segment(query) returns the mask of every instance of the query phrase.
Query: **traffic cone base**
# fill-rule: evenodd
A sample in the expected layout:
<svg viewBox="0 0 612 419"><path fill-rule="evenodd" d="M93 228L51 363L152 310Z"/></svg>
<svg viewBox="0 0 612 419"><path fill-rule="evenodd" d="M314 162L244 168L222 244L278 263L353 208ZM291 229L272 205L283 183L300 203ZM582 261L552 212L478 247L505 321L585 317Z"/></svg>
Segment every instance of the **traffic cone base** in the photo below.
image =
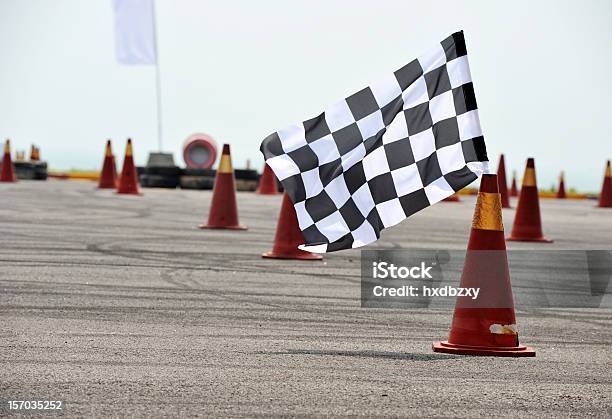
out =
<svg viewBox="0 0 612 419"><path fill-rule="evenodd" d="M323 260L321 255L296 249L295 253L291 254L277 253L273 251L263 253L262 256L263 258L276 259L282 259L305 260Z"/></svg>
<svg viewBox="0 0 612 419"><path fill-rule="evenodd" d="M248 230L248 227L239 225L221 226L212 226L204 224L200 224L197 228L204 229L215 229L222 230L220 229L239 230Z"/></svg>
<svg viewBox="0 0 612 419"><path fill-rule="evenodd" d="M528 347L522 345L506 347L492 347L472 346L452 344L446 341L442 341L440 342L433 342L432 347L433 351L442 353L466 355L483 356L512 357L536 357L535 349Z"/></svg>
<svg viewBox="0 0 612 419"><path fill-rule="evenodd" d="M197 226L201 229L247 230L247 227L240 225L239 221L234 173L232 165L229 144L224 144L220 162L216 173L212 199L207 223Z"/></svg>
<svg viewBox="0 0 612 419"><path fill-rule="evenodd" d="M553 243L554 241L555 240L544 238L546 237L532 238L518 238L510 236L511 237L507 237L506 241L525 242L530 242L549 243Z"/></svg>
<svg viewBox="0 0 612 419"><path fill-rule="evenodd" d="M115 191L114 194L119 195L128 195L143 196L143 193L139 191L137 192L123 192Z"/></svg>
<svg viewBox="0 0 612 419"><path fill-rule="evenodd" d="M262 254L262 258L277 259L310 260L321 260L323 256L299 249L298 246L304 243L303 235L300 229L296 213L293 204L285 192L282 203L272 251L266 252Z"/></svg>

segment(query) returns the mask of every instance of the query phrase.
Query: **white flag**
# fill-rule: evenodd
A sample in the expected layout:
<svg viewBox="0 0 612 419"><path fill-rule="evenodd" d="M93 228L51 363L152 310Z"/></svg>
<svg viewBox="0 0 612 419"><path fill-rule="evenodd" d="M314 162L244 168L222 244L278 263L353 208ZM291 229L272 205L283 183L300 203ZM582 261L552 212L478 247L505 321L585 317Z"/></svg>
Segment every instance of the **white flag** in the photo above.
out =
<svg viewBox="0 0 612 419"><path fill-rule="evenodd" d="M117 61L122 64L135 64L156 65L156 57L155 26L153 0L113 0L113 4L115 17L115 44Z"/></svg>

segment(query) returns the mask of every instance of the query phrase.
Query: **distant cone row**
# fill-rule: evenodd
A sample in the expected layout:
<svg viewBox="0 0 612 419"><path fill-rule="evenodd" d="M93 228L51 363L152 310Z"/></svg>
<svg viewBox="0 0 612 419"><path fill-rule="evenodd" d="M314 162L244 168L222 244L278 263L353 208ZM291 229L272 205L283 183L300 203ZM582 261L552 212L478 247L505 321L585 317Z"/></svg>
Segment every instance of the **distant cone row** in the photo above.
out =
<svg viewBox="0 0 612 419"><path fill-rule="evenodd" d="M205 229L247 230L245 226L241 225L239 221L235 181L229 144L224 144L220 162L216 175L209 214L207 223L198 227ZM552 242L543 235L534 158L528 158L511 233L507 240L512 241ZM272 250L263 254L264 258L319 260L322 256L301 250L297 247L304 242L293 205L288 196L284 193ZM104 160L99 184L100 188L117 188L117 193L126 194L139 194L137 174L133 159L132 142L128 140L121 177L117 178L114 159L110 141L107 142ZM504 155L501 155L497 175L484 178L487 185L494 180L496 184L496 193L499 197L499 208L510 208L509 197L518 193L516 185L516 174L513 175L512 188L508 192L506 179ZM269 166L265 164L257 193L261 195L278 195L277 180ZM610 163L608 161L599 205L603 207L612 206ZM557 197L565 197L564 179L562 174ZM454 202L460 200L456 194L444 200ZM3 179L8 177L3 168ZM479 233L483 237L491 233ZM5 153L9 146L7 142Z"/></svg>

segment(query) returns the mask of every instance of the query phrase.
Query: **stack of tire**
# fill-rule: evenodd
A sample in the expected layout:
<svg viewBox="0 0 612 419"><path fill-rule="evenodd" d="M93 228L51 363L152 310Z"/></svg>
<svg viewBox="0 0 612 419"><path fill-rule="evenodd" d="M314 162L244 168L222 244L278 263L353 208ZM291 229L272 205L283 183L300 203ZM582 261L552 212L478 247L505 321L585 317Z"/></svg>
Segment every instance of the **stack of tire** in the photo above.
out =
<svg viewBox="0 0 612 419"><path fill-rule="evenodd" d="M239 191L255 191L258 185L259 175L256 170L248 169L235 169L234 171L236 183L236 189Z"/></svg>
<svg viewBox="0 0 612 419"><path fill-rule="evenodd" d="M216 171L212 169L206 169L190 168L188 167L182 170L182 174L180 178L180 187L184 189L209 190L213 189Z"/></svg>
<svg viewBox="0 0 612 419"><path fill-rule="evenodd" d="M180 168L174 164L173 156L169 153L150 153L148 162L146 167L137 168L138 170L140 185L145 188L167 188L174 189L178 187L180 183L181 173L182 172Z"/></svg>
<svg viewBox="0 0 612 419"><path fill-rule="evenodd" d="M15 169L15 174L17 179L24 180L46 180L48 175L47 162L43 161L29 161L17 160L13 162Z"/></svg>

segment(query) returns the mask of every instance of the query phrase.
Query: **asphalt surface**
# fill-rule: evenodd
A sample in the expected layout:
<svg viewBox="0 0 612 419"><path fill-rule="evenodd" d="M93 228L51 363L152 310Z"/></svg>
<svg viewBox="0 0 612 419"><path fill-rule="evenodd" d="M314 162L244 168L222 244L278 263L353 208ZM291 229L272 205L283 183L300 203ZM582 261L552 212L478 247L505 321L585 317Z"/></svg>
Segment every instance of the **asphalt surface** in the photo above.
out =
<svg viewBox="0 0 612 419"><path fill-rule="evenodd" d="M0 415L32 414L7 410L7 400L62 400L64 410L50 413L84 417L133 416L311 416L612 417L612 310L606 295L600 308L516 308L521 342L536 348L537 357L521 359L455 356L431 352L431 341L447 338L452 314L451 307L411 309L360 309L360 251L349 251L326 255L323 262L264 260L260 254L271 249L281 197L263 197L248 193L238 194L241 222L249 226L249 231L202 231L195 227L206 220L211 192L145 189L143 197L118 196L109 191L96 191L94 183L73 181L24 182L0 187ZM551 244L508 243L509 249L612 249L612 212L593 208L593 201L541 200L545 234L556 241ZM461 203L440 203L421 212L385 233L374 249L426 248L465 249L475 200L464 196ZM515 210L504 210L506 230L510 229Z"/></svg>

